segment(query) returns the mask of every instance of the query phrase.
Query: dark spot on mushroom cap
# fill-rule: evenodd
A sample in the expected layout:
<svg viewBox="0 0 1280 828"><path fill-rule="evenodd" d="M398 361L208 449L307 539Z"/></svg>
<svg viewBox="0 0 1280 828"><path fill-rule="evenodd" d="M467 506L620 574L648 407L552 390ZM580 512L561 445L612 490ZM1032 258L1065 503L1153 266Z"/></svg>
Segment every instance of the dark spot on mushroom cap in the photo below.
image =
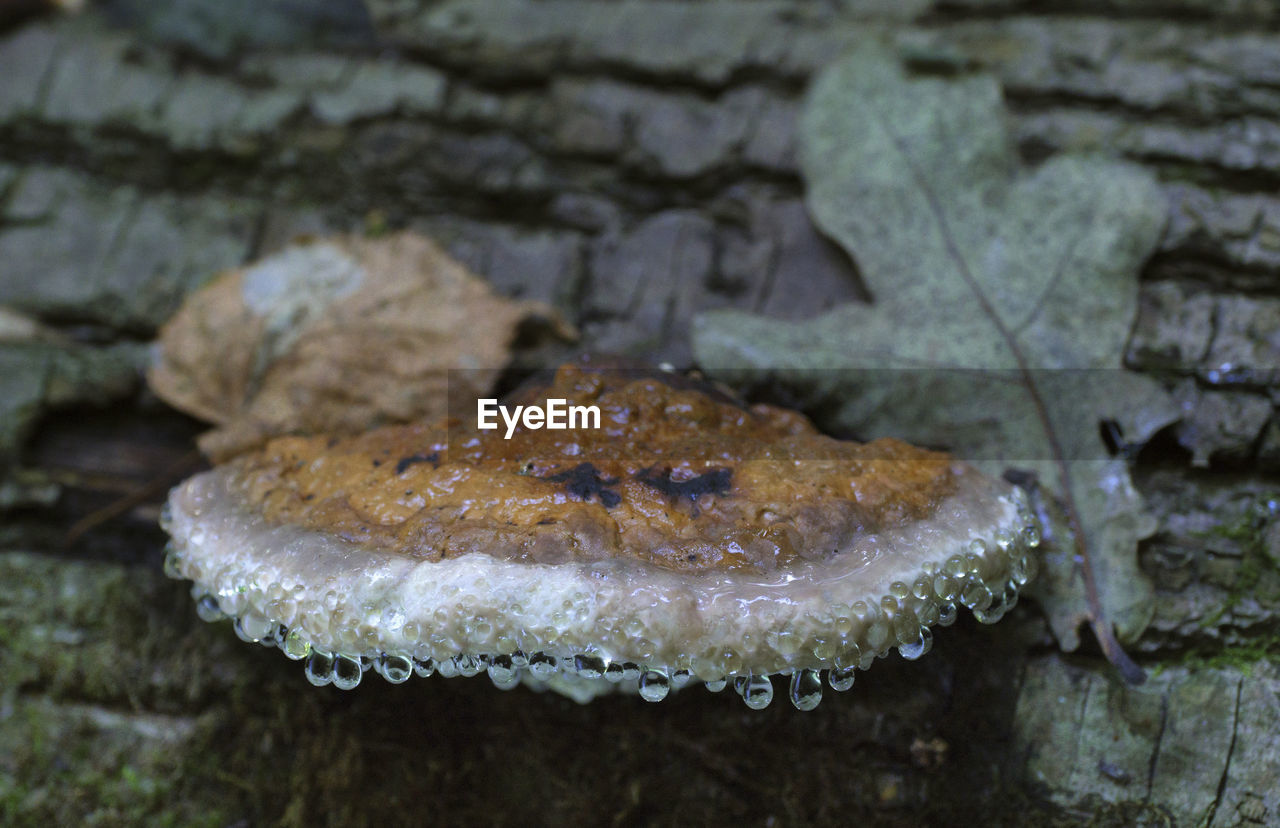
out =
<svg viewBox="0 0 1280 828"><path fill-rule="evenodd" d="M433 467L438 467L439 463L439 452L433 452L430 454L414 454L403 458L398 461L395 470L397 475L403 474L408 468L417 463L430 463ZM374 465L379 465L376 460Z"/></svg>
<svg viewBox="0 0 1280 828"><path fill-rule="evenodd" d="M617 506L621 501L621 496L616 492L606 487L618 484L618 478L603 478L592 463L582 463L569 470L539 478L548 482L563 483L567 492L580 500L587 501L594 497L606 508Z"/></svg>
<svg viewBox="0 0 1280 828"><path fill-rule="evenodd" d="M711 494L719 496L727 495L731 487L731 470L727 468L718 468L684 480L672 480L672 471L669 467L660 472L651 467L643 470L635 476L636 480L652 488L673 499L685 498L696 500L704 494Z"/></svg>

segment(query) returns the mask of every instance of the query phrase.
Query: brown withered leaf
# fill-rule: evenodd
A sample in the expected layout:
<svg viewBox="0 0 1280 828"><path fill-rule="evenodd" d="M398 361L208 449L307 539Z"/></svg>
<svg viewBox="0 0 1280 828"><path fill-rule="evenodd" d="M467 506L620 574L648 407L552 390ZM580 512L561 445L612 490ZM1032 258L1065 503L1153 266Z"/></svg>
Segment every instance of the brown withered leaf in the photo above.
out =
<svg viewBox="0 0 1280 828"><path fill-rule="evenodd" d="M200 450L218 462L283 433L360 432L381 424L445 416L450 393L474 397L487 392L506 363L518 324L527 318L543 317L565 335L571 331L542 303L505 299L425 237L406 232L375 239L344 235L296 244L246 267L224 273L190 297L162 330L147 381L161 399L218 427L200 437Z"/></svg>

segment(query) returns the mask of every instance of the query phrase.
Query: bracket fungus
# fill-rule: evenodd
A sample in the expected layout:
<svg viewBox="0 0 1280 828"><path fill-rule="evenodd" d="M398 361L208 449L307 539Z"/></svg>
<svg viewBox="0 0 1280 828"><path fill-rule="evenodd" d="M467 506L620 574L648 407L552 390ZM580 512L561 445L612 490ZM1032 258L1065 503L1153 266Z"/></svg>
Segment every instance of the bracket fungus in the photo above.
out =
<svg viewBox="0 0 1280 828"><path fill-rule="evenodd" d="M861 444L824 437L799 413L765 405L748 406L704 384L670 372L606 370L578 363L559 368L550 384L516 393L519 402L559 401L600 408L600 428L550 429L518 425L510 434L455 421L384 427L352 438L285 437L185 482L172 492L163 522L172 539L165 564L169 575L190 579L203 618L233 617L237 634L304 661L311 683L351 688L370 668L396 684L416 673L472 676L484 670L501 689L523 683L556 690L580 701L623 687L653 702L692 680L718 691L730 684L752 709L770 704L774 673L789 676L791 702L804 711L818 705L825 686L846 691L858 670L895 649L911 660L930 650L932 625L952 623L961 604L986 623L1000 619L1037 568L1038 527L1022 492L945 454L887 439Z"/></svg>

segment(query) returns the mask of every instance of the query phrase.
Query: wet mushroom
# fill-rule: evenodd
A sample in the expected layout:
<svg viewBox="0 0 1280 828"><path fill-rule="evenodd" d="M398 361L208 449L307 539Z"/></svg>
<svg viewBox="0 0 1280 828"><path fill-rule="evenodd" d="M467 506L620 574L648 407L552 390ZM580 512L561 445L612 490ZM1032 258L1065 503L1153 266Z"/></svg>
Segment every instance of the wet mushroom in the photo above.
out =
<svg viewBox="0 0 1280 828"><path fill-rule="evenodd" d="M947 455L886 438L862 445L822 436L802 415L768 405L749 406L674 374L607 370L574 364L560 368L550 385L518 394L524 404L556 399L601 410L600 428L482 430L471 421L387 427L351 438L285 438L189 480L172 492L163 523L173 539L165 563L170 575L191 580L200 615L208 620L232 616L238 634L304 660L311 682L352 688L370 668L397 684L415 673L469 676L484 671L502 689L523 683L554 689L581 701L622 686L653 702L692 680L718 691L730 683L753 709L771 702L773 674L789 674L791 702L804 711L819 704L824 686L846 691L858 670L895 649L911 660L929 651L933 624L950 625L962 604L984 622L998 621L1034 572L1039 533L1022 492Z"/></svg>

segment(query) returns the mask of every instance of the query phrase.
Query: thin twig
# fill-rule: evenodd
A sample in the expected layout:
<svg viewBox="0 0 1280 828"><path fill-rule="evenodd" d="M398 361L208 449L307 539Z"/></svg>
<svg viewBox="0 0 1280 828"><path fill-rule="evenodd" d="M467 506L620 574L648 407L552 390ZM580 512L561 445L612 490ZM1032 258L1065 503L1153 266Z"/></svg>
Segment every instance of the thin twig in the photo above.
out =
<svg viewBox="0 0 1280 828"><path fill-rule="evenodd" d="M913 162L903 142L881 119L880 123L911 172L934 217L948 254L955 262L967 286L1015 359L1020 377L1041 423L1061 478L1063 506L1083 575L1092 628L1105 655L1130 684L1141 684L1145 679L1145 672L1123 651L1103 610L1079 512L1073 495L1070 467L1043 398L1030 367L1012 332L1004 322L974 276L953 237L941 206L925 179Z"/></svg>
<svg viewBox="0 0 1280 828"><path fill-rule="evenodd" d="M85 534L163 492L180 480L199 464L201 456L198 451L192 450L164 469L160 474L123 496L79 519L67 531L62 541L63 547L69 547Z"/></svg>

